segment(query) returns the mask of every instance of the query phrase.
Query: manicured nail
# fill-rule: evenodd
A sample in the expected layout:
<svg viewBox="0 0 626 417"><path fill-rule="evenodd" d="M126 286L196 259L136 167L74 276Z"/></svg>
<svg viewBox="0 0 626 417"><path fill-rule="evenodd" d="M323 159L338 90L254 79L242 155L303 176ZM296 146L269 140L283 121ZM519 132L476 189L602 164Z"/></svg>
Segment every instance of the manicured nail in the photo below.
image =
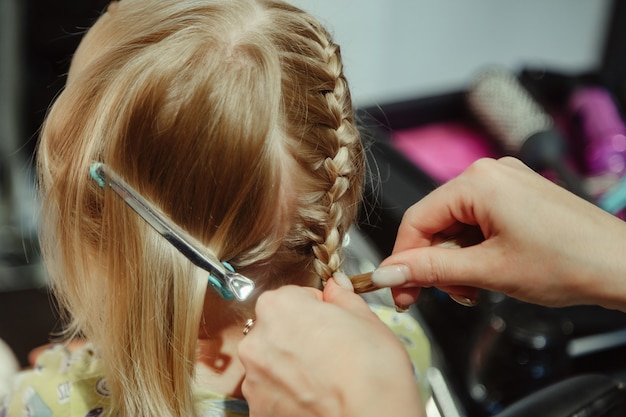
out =
<svg viewBox="0 0 626 417"><path fill-rule="evenodd" d="M468 307L472 307L477 305L478 304L477 300L466 297L453 294L449 294L450 298L459 304Z"/></svg>
<svg viewBox="0 0 626 417"><path fill-rule="evenodd" d="M377 269L372 273L372 282L379 287L392 287L401 285L407 282L410 277L410 271L407 265L391 265L387 266L384 266Z"/></svg>
<svg viewBox="0 0 626 417"><path fill-rule="evenodd" d="M336 283L341 287L349 291L354 292L354 288L352 283L348 277L347 275L346 275L342 272L337 271L333 274L333 278L334 278Z"/></svg>

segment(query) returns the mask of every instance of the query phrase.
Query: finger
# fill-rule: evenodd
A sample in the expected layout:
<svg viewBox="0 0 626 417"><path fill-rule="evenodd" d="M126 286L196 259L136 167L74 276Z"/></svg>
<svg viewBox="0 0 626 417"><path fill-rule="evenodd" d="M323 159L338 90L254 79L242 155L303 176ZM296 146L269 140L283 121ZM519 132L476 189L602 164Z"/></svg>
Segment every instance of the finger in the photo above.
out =
<svg viewBox="0 0 626 417"><path fill-rule="evenodd" d="M398 310L402 311L406 310L418 300L419 295L421 291L421 287L415 287L413 288L392 288L391 291L394 302Z"/></svg>
<svg viewBox="0 0 626 417"><path fill-rule="evenodd" d="M333 275L334 280L338 285L347 290L351 292L354 292L354 287L350 279L345 273L337 271Z"/></svg>
<svg viewBox="0 0 626 417"><path fill-rule="evenodd" d="M256 304L257 316L260 308L262 311L265 306L281 305L284 303L293 304L297 301L298 302L323 301L322 292L314 288L291 285L286 285L277 289L263 292L259 297Z"/></svg>
<svg viewBox="0 0 626 417"><path fill-rule="evenodd" d="M479 289L474 287L458 286L452 286L450 287L441 287L440 290L449 294L451 299L460 304L466 306L472 306L476 305L478 299ZM402 311L406 310L417 301L421 292L421 288L392 288L391 291L394 302L398 310Z"/></svg>
<svg viewBox="0 0 626 417"><path fill-rule="evenodd" d="M511 156L506 156L498 159L497 160L499 164L505 165L509 167L514 168L521 171L531 171L531 169L519 159Z"/></svg>
<svg viewBox="0 0 626 417"><path fill-rule="evenodd" d="M436 247L418 248L395 253L383 261L382 266L372 273L372 280L378 287L395 287L402 288L425 287L439 287L462 286L487 288L497 286L496 276L501 264L499 260L503 256L499 253L493 253L493 249L484 243L468 247L455 249Z"/></svg>
<svg viewBox="0 0 626 417"><path fill-rule="evenodd" d="M291 285L286 285L274 290L264 292L258 297L255 308L256 323L254 327L257 327L265 321L273 321L275 317L308 305L312 303L318 303L323 301L323 295L321 291L314 288Z"/></svg>
<svg viewBox="0 0 626 417"><path fill-rule="evenodd" d="M497 161L490 158L481 158L465 170L462 174L436 189L408 209L401 222L393 252L397 252L409 249L430 246L433 239L436 235L441 234L449 236L451 232L462 230L466 225L479 227L486 238L492 233L491 224L493 205L486 203L494 198L494 185L502 177L513 177L528 183L529 179L545 179L515 158L503 158ZM485 182L484 178L489 178L490 182Z"/></svg>
<svg viewBox="0 0 626 417"><path fill-rule="evenodd" d="M365 312L370 313L371 311L364 300L359 296L337 284L334 278L330 278L327 282L323 292L323 298L325 302L332 304L354 313L361 314Z"/></svg>
<svg viewBox="0 0 626 417"><path fill-rule="evenodd" d="M475 287L459 286L452 286L448 287L443 287L437 288L440 290L449 294L450 298L456 302L462 305L469 307L475 306L478 301L479 290Z"/></svg>
<svg viewBox="0 0 626 417"><path fill-rule="evenodd" d="M466 192L467 187L463 187L464 179L456 178L433 191L408 209L405 213L399 227L393 253L409 249L431 246L434 238L439 234L449 234L463 230L467 225L476 226L476 220L473 214L473 196Z"/></svg>

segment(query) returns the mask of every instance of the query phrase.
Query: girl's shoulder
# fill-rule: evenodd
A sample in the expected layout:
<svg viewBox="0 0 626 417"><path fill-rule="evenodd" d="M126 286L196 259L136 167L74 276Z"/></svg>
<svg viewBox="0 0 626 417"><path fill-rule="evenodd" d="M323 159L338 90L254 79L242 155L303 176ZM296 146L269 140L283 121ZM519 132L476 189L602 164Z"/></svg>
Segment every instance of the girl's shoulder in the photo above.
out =
<svg viewBox="0 0 626 417"><path fill-rule="evenodd" d="M11 396L4 405L0 404L0 417L15 416L50 417L97 417L105 414L110 405L109 392L104 374L103 365L92 345L85 343L71 349L63 345L54 345L40 352L32 369L20 372L14 382L14 388ZM197 389L195 396L199 417L240 417L249 415L246 402ZM116 413L106 413L108 416Z"/></svg>
<svg viewBox="0 0 626 417"><path fill-rule="evenodd" d="M87 343L72 351L63 345L54 345L40 353L31 369L20 372L15 379L12 393L10 397L5 403L3 412L9 416L17 415L44 416L96 417L102 414L109 404L109 392L104 375L102 365L91 344Z"/></svg>

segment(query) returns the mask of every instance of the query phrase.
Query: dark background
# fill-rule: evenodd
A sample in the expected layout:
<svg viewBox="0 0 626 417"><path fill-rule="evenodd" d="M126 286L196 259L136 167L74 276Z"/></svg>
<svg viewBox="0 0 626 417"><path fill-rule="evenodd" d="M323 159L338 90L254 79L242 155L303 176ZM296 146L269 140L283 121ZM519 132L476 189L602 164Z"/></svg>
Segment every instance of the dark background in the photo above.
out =
<svg viewBox="0 0 626 417"><path fill-rule="evenodd" d="M64 84L72 54L78 44L85 29L91 25L109 1L100 0L28 0L15 2L18 8L17 22L9 22L17 28L16 38L18 55L14 64L20 83L16 86L19 96L17 114L17 124L22 142L18 144L23 159L29 164L35 148L38 131L49 106ZM0 264L3 272L15 272L1 278L13 284L3 284L0 293L0 337L13 349L22 365L27 365L27 354L33 348L49 342L52 333L59 328L57 314L45 285L38 285L39 280L31 276L39 273L36 265L38 261L35 237L26 235L15 239L0 239ZM0 174L0 197L6 191L7 175L3 168ZM15 219L0 219L0 229L14 226Z"/></svg>

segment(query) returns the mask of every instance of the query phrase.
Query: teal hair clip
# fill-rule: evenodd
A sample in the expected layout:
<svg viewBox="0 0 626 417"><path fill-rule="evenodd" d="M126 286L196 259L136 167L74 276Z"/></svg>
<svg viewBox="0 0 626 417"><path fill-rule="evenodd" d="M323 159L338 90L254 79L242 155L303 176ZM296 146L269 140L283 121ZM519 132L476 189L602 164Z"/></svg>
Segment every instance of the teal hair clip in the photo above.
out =
<svg viewBox="0 0 626 417"><path fill-rule="evenodd" d="M226 262L221 262L214 257L200 250L198 246L194 244L192 238L154 207L135 190L112 171L109 167L101 163L93 163L90 168L90 174L100 187L108 186L117 194L138 214L171 244L195 265L209 272L208 283L219 295L228 300L235 298L240 301L246 300L254 290L254 282L248 278L235 272L231 265Z"/></svg>

